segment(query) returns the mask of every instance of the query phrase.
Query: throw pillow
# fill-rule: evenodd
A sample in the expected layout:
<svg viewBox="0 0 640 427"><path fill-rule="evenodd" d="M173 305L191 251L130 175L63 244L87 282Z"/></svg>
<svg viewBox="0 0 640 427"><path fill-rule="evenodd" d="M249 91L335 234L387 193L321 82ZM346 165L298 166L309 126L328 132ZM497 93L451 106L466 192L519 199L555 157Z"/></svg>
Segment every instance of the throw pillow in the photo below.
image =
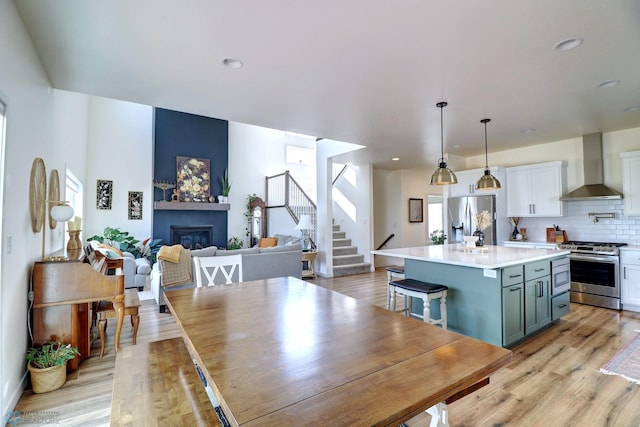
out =
<svg viewBox="0 0 640 427"><path fill-rule="evenodd" d="M103 243L99 243L98 246L98 248L104 249L107 251L112 251L116 253L118 255L116 256L122 257L122 251L111 246Z"/></svg>
<svg viewBox="0 0 640 427"><path fill-rule="evenodd" d="M259 248L265 248L277 246L278 238L276 237L269 237L265 238L261 238L258 245Z"/></svg>

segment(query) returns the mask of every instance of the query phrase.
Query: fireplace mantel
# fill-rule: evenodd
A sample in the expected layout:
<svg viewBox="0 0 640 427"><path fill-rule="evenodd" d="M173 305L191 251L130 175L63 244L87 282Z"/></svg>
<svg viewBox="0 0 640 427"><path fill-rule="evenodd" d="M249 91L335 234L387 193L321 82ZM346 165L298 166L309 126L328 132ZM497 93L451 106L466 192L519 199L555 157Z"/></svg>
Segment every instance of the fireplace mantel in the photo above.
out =
<svg viewBox="0 0 640 427"><path fill-rule="evenodd" d="M203 211L203 210L210 211L230 211L230 204L218 203L204 203L182 202L178 202L156 201L154 204L154 210L173 210L190 211L188 210L196 211L194 210Z"/></svg>

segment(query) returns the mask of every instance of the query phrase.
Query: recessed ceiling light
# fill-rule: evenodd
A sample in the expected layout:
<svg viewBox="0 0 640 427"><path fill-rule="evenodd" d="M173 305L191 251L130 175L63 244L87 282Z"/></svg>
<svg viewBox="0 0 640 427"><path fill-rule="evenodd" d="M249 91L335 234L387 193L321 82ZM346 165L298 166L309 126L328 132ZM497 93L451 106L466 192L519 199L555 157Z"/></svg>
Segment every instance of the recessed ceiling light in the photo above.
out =
<svg viewBox="0 0 640 427"><path fill-rule="evenodd" d="M609 88L620 84L622 82L619 80L609 80L602 82L597 85L598 88Z"/></svg>
<svg viewBox="0 0 640 427"><path fill-rule="evenodd" d="M522 128L521 133L526 134L532 133L535 132L535 129L531 128L525 128L527 129L523 129Z"/></svg>
<svg viewBox="0 0 640 427"><path fill-rule="evenodd" d="M624 109L624 111L629 112L636 111L640 110L640 105L635 105L637 106L631 106Z"/></svg>
<svg viewBox="0 0 640 427"><path fill-rule="evenodd" d="M559 51L565 51L573 49L577 47L582 44L583 40L584 39L578 38L570 38L559 42L554 46L554 50Z"/></svg>
<svg viewBox="0 0 640 427"><path fill-rule="evenodd" d="M399 157L395 157L390 160L394 161L398 161L401 159Z"/></svg>
<svg viewBox="0 0 640 427"><path fill-rule="evenodd" d="M460 145L459 144L455 144L453 147L453 148L458 149L460 148Z"/></svg>
<svg viewBox="0 0 640 427"><path fill-rule="evenodd" d="M243 65L242 61L237 59L231 58L225 58L222 60L222 64L228 68L237 69L242 67Z"/></svg>

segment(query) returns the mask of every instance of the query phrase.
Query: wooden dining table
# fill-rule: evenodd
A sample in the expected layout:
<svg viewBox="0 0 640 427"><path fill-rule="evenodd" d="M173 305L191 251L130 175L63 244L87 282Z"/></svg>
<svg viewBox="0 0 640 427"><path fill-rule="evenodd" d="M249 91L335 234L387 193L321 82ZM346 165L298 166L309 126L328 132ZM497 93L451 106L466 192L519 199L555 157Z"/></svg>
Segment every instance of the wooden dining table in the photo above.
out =
<svg viewBox="0 0 640 427"><path fill-rule="evenodd" d="M446 411L445 404L488 383L490 375L511 361L511 351L419 321L295 278L288 277L165 292L165 299L181 330L187 347L203 373L230 424L241 426L327 425L336 426L372 425L396 426L430 408L440 408L442 413ZM447 425L444 416L440 425Z"/></svg>

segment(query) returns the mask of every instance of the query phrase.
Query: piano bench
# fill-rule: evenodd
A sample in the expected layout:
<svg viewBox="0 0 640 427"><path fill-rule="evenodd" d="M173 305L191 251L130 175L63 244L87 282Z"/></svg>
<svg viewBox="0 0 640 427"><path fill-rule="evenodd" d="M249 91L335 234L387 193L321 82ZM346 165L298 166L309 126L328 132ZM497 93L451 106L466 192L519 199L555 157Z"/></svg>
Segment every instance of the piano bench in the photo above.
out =
<svg viewBox="0 0 640 427"><path fill-rule="evenodd" d="M133 331L132 339L133 345L136 345L137 333L140 319L139 317L138 310L141 304L138 295L137 288L129 288L124 291L124 313L125 317L129 314ZM116 318L116 312L111 301L100 301L97 305L96 312L98 319L98 326L101 343L100 359L103 357L105 349L107 318Z"/></svg>
<svg viewBox="0 0 640 427"><path fill-rule="evenodd" d="M192 359L182 338L173 338L120 349L116 356L111 408L111 425L126 424L131 425L213 425L218 416L203 384L196 370Z"/></svg>

